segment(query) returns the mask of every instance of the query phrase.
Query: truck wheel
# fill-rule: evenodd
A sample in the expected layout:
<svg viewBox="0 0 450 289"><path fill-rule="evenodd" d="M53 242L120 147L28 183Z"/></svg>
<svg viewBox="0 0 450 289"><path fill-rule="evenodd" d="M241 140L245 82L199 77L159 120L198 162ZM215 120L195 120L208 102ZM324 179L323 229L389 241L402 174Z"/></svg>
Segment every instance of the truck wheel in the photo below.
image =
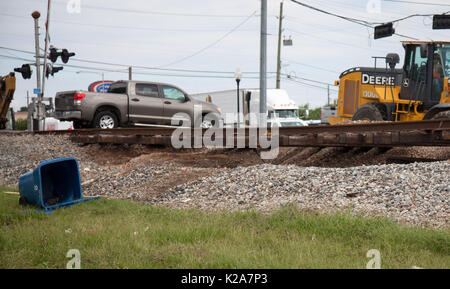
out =
<svg viewBox="0 0 450 289"><path fill-rule="evenodd" d="M113 112L109 111L99 111L95 116L93 123L95 128L108 129L117 128L118 126L118 120L116 116Z"/></svg>
<svg viewBox="0 0 450 289"><path fill-rule="evenodd" d="M438 113L431 118L432 119L450 119L450 110L448 111L443 111Z"/></svg>
<svg viewBox="0 0 450 289"><path fill-rule="evenodd" d="M383 121L383 117L380 111L374 104L370 103L366 103L358 108L354 114L352 118L353 121L359 120L378 121Z"/></svg>

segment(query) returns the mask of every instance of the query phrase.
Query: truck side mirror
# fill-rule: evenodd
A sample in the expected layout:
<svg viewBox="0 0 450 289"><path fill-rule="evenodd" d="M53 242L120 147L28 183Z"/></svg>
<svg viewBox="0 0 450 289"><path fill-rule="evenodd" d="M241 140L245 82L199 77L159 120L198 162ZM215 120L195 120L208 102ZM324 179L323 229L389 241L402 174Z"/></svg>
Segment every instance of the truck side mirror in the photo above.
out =
<svg viewBox="0 0 450 289"><path fill-rule="evenodd" d="M428 50L428 45L426 43L422 43L421 45L420 43L420 50L421 58L427 58Z"/></svg>

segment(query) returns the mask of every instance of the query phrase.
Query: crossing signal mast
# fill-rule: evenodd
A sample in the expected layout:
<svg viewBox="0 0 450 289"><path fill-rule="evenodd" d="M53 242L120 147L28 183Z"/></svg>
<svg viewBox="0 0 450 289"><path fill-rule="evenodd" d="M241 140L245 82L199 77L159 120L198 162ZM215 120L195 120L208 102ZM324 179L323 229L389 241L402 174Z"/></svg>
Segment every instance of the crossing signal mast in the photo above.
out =
<svg viewBox="0 0 450 289"><path fill-rule="evenodd" d="M49 0L48 1L47 21L46 25L45 44L44 55L41 56L39 44L39 23L40 13L36 10L30 15L34 18L36 59L35 63L25 64L18 68L14 68L14 71L20 73L24 79L30 79L33 72L30 66L36 66L36 73L37 85L34 92L37 96L32 98L32 102L29 104L28 111L28 130L44 130L45 115L47 111L53 109L53 101L52 97L44 98L45 79L64 69L62 66L57 67L53 65L58 59L60 56L63 63L67 63L72 56L76 56L74 52L70 52L66 49L58 49L52 46L51 45L47 51L47 47L49 40L49 23L50 7L51 1ZM41 78L41 65L43 71L43 77ZM42 66L41 64L41 58L43 58L44 62ZM44 101L49 101L48 105L44 104ZM48 58L52 63L46 63Z"/></svg>

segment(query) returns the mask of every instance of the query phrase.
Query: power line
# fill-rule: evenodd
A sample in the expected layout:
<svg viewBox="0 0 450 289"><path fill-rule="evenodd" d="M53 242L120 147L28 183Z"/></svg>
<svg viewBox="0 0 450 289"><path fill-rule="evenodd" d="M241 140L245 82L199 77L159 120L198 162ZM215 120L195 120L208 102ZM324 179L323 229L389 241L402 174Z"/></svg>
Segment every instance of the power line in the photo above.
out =
<svg viewBox="0 0 450 289"><path fill-rule="evenodd" d="M304 81L312 82L325 85L329 85L334 86L333 84L328 83L316 80L306 78L302 77L298 77L294 75L289 74L285 74L283 73L282 75L289 79L303 80Z"/></svg>
<svg viewBox="0 0 450 289"><path fill-rule="evenodd" d="M383 0L381 1L388 2L406 3L409 4L425 5L434 6L450 6L450 4L436 3L421 2L413 1L394 0L393 0Z"/></svg>
<svg viewBox="0 0 450 289"><path fill-rule="evenodd" d="M310 84L303 82L290 78L284 78L295 83L314 88L327 90L329 88L320 86ZM338 91L330 89L330 92L338 92Z"/></svg>
<svg viewBox="0 0 450 289"><path fill-rule="evenodd" d="M328 15L337 17L360 25L373 28L372 25L372 24L374 24L364 20L348 17L344 16L330 12L314 7L305 3L300 2L295 0L290 0L293 2L304 7L323 13Z"/></svg>
<svg viewBox="0 0 450 289"><path fill-rule="evenodd" d="M140 75L164 76L176 77L193 78L211 78L230 79L234 79L234 76L216 75L196 75L188 74L190 75L182 74L166 74L162 73L140 72L133 72L133 74ZM128 70L123 69L121 70L117 70L95 67L84 66L78 65L66 64L62 64L63 67L67 67L83 69L98 71L128 74ZM0 54L0 57L12 59L20 60L32 63L34 61L26 58L3 55ZM255 76L243 76L242 79L259 79L259 77ZM274 78L273 77L268 78Z"/></svg>
<svg viewBox="0 0 450 289"><path fill-rule="evenodd" d="M52 22L60 23L64 24L80 26L97 27L103 28L122 29L140 30L149 31L166 31L195 32L206 32L225 31L229 31L226 29L186 29L174 28L176 29L170 28L152 28L148 27L130 26L110 25L102 24L98 24L82 22L76 22L57 20L52 20ZM29 19L29 17L5 13L0 13L0 15L11 17L26 19ZM254 30L247 30L249 31L255 31Z"/></svg>
<svg viewBox="0 0 450 289"><path fill-rule="evenodd" d="M242 15L220 14L211 14L183 13L171 12L159 11L137 10L131 9L117 8L105 6L100 6L88 5L83 3L81 8L84 9L86 8L91 9L105 11L105 10L123 13L149 14L154 15L171 16L192 17L221 18L244 18L248 16ZM57 4L67 5L67 1L53 1Z"/></svg>
<svg viewBox="0 0 450 289"><path fill-rule="evenodd" d="M71 61L74 61L88 63L106 65L111 66L130 67L142 69L153 70L169 71L180 72L186 72L205 73L228 74L232 74L235 72L229 71L225 71L203 70L194 70L184 69L168 68L152 67L139 65L135 65L115 63L98 61L90 60L75 58L71 58ZM0 49L10 50L29 54L33 55L36 53L29 51L23 50L1 46L0 45ZM247 71L242 73L249 74L256 74L260 72ZM273 71L268 73L274 73Z"/></svg>
<svg viewBox="0 0 450 289"><path fill-rule="evenodd" d="M304 7L320 12L325 14L343 19L347 21L371 28L374 28L374 25L378 25L386 23L393 22L391 23L402 21L412 17L421 16L431 16L435 14L415 14L411 15L391 21L385 22L384 23L378 22L371 22L364 20L348 17L344 16L334 13L323 10L312 6L295 0L290 0L293 2ZM398 36L415 40L417 40L418 39L412 37L396 33L393 34L398 35ZM443 14L446 14L450 12L450 11L445 13Z"/></svg>
<svg viewBox="0 0 450 289"><path fill-rule="evenodd" d="M300 32L289 28L285 30L287 30L300 35L303 35L314 38L327 41L349 47L354 48L362 49L367 51L368 47L359 46L357 45L339 41L333 39L322 37L317 36L317 35L304 32ZM369 48L375 51L383 52L384 53L385 51L373 48Z"/></svg>
<svg viewBox="0 0 450 289"><path fill-rule="evenodd" d="M253 17L256 13L256 11L253 12L253 13L235 27L220 38L212 43L208 45L194 53L184 57L165 65L164 65L160 67L170 66L174 64L176 64L186 60L199 54L209 48L213 46L222 40L235 31Z"/></svg>
<svg viewBox="0 0 450 289"><path fill-rule="evenodd" d="M312 68L319 70L320 70L332 73L340 73L340 72L323 68L316 66L304 63L291 60L287 59L285 59L284 62L288 62Z"/></svg>

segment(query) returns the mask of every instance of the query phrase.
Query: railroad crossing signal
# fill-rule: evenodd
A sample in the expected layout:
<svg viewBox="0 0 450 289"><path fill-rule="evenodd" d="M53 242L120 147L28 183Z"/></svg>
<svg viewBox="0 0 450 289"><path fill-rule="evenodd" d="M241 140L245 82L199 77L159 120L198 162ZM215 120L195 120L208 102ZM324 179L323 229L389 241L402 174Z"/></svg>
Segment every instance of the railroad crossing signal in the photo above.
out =
<svg viewBox="0 0 450 289"><path fill-rule="evenodd" d="M50 48L49 59L52 60L50 61L54 63L58 60L56 59L62 54L58 52L56 48L52 47Z"/></svg>
<svg viewBox="0 0 450 289"><path fill-rule="evenodd" d="M46 75L47 80L49 76L54 76L54 73L56 73L60 71L61 70L63 70L63 67L54 67L53 65L49 64L47 64Z"/></svg>
<svg viewBox="0 0 450 289"><path fill-rule="evenodd" d="M450 14L448 15L434 15L433 18L433 24L432 29L450 29Z"/></svg>
<svg viewBox="0 0 450 289"><path fill-rule="evenodd" d="M66 49L62 49L61 52L58 52L57 48L51 46L48 58L54 63L56 62L59 56L61 56L61 59L63 63L67 63L68 62L70 57L75 56L75 53L71 52L70 52Z"/></svg>
<svg viewBox="0 0 450 289"><path fill-rule="evenodd" d="M380 25L375 27L374 35L374 39L377 39L390 36L395 33L395 29L393 27L393 23L391 22L386 24Z"/></svg>
<svg viewBox="0 0 450 289"><path fill-rule="evenodd" d="M63 49L61 53L61 59L63 63L67 63L70 57L75 56L75 53L71 52L67 52L69 51L67 49Z"/></svg>
<svg viewBox="0 0 450 289"><path fill-rule="evenodd" d="M21 68L14 68L15 73L16 72L20 72L23 78L26 79L30 79L32 74L32 70L29 64L23 64Z"/></svg>

